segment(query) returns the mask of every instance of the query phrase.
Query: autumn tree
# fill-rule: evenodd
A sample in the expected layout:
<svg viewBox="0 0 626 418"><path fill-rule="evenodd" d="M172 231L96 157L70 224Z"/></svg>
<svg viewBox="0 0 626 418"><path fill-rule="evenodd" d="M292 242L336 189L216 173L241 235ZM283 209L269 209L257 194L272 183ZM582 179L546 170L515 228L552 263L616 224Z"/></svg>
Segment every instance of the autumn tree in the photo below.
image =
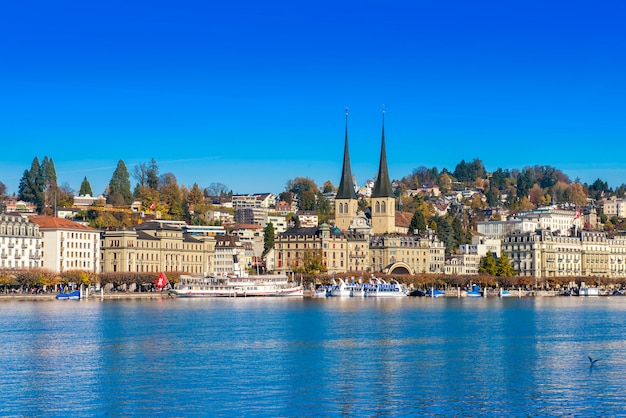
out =
<svg viewBox="0 0 626 418"><path fill-rule="evenodd" d="M182 213L182 193L177 183L176 177L171 173L167 173L161 176L160 181L159 194L161 202L167 206L168 210L168 214L174 217L180 216Z"/></svg>

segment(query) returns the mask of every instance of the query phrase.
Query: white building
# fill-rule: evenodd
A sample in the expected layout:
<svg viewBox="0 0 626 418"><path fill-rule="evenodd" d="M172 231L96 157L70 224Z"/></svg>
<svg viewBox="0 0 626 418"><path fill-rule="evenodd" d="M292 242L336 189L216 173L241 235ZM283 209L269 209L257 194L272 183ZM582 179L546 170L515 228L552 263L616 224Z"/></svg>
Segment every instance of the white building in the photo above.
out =
<svg viewBox="0 0 626 418"><path fill-rule="evenodd" d="M252 263L252 260L246 251L246 246L235 236L217 236L215 243L214 270L214 274L218 276L223 276L230 275L241 276L245 275L247 265Z"/></svg>
<svg viewBox="0 0 626 418"><path fill-rule="evenodd" d="M232 205L234 209L243 208L260 208L265 209L274 208L276 205L276 196L270 193L258 193L260 194L237 195L232 195Z"/></svg>
<svg viewBox="0 0 626 418"><path fill-rule="evenodd" d="M96 273L100 273L100 231L66 219L51 217L33 217L32 221L37 224L42 235L42 254L43 262L42 267L56 272L72 270L82 270Z"/></svg>
<svg viewBox="0 0 626 418"><path fill-rule="evenodd" d="M602 211L602 213L608 217L626 218L626 199L619 199L614 196L608 199L603 199L598 202L598 204Z"/></svg>
<svg viewBox="0 0 626 418"><path fill-rule="evenodd" d="M490 252L499 258L501 253L501 241L500 239L485 237L487 236L472 236L472 244L463 244L459 246L460 254L476 254L482 257L486 256L488 252Z"/></svg>
<svg viewBox="0 0 626 418"><path fill-rule="evenodd" d="M264 228L271 222L273 226L276 235L280 234L286 231L288 226L286 220L286 216L282 215L273 215L267 214L261 223L261 227Z"/></svg>
<svg viewBox="0 0 626 418"><path fill-rule="evenodd" d="M18 215L0 215L0 268L4 269L21 268L42 268L41 247L41 235L38 224L32 222L26 218Z"/></svg>
<svg viewBox="0 0 626 418"><path fill-rule="evenodd" d="M512 219L516 219L530 221L537 221L537 229L544 229L560 235L569 235L573 227L580 231L581 225L580 212L575 210L565 210L554 207L546 207L528 211L522 211L512 216Z"/></svg>

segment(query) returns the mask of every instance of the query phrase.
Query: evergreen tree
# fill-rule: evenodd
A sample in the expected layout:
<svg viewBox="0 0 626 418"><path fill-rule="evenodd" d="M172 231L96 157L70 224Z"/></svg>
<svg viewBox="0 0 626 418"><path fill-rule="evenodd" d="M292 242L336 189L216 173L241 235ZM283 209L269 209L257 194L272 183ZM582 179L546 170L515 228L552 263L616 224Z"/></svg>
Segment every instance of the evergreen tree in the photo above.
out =
<svg viewBox="0 0 626 418"><path fill-rule="evenodd" d="M113 174L108 187L107 202L115 206L128 205L132 204L132 196L130 182L130 176L126 166L123 160L119 160L116 169Z"/></svg>
<svg viewBox="0 0 626 418"><path fill-rule="evenodd" d="M420 233L420 232L424 233L426 230L426 222L423 214L419 208L414 212L413 218L412 217L408 232L409 234Z"/></svg>
<svg viewBox="0 0 626 418"><path fill-rule="evenodd" d="M36 205L38 213L42 213L45 203L44 189L45 185L44 180L41 174L41 168L38 157L35 157L31 165L31 169L25 171L18 187L18 198L22 200L30 202Z"/></svg>
<svg viewBox="0 0 626 418"><path fill-rule="evenodd" d="M80 186L79 192L79 196L83 196L88 195L93 196L93 194L92 189L88 180L86 176L85 176L83 181Z"/></svg>
<svg viewBox="0 0 626 418"><path fill-rule="evenodd" d="M263 230L264 236L264 248L263 255L267 254L268 251L274 247L275 241L275 230L273 225L272 222L268 222L268 223Z"/></svg>
<svg viewBox="0 0 626 418"><path fill-rule="evenodd" d="M493 254L490 250L486 256L482 257L479 266L479 273L483 273L488 274L492 276L495 276L497 272L497 263Z"/></svg>
<svg viewBox="0 0 626 418"><path fill-rule="evenodd" d="M158 190L159 182L159 168L155 158L152 158L149 164L147 169L146 176L147 185L154 191Z"/></svg>
<svg viewBox="0 0 626 418"><path fill-rule="evenodd" d="M506 253L502 253L501 257L497 260L496 267L496 275L502 277L511 277L516 274L511 264L511 262Z"/></svg>

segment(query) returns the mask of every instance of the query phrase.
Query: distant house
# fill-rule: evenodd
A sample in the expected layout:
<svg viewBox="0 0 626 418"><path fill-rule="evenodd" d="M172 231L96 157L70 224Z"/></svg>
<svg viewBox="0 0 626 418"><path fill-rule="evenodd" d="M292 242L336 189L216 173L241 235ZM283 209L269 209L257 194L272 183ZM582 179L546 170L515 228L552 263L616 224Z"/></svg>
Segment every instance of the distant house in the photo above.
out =
<svg viewBox="0 0 626 418"><path fill-rule="evenodd" d="M317 227L319 219L316 211L299 210L296 214L298 217L300 224L300 226L304 228L309 227Z"/></svg>
<svg viewBox="0 0 626 418"><path fill-rule="evenodd" d="M36 205L30 202L8 198L3 204L5 213L15 213L32 214L36 213Z"/></svg>
<svg viewBox="0 0 626 418"><path fill-rule="evenodd" d="M106 204L106 199L102 195L95 197L93 197L87 194L86 195L74 196L73 201L74 199L74 206L79 207L87 207L92 206L96 203L103 206Z"/></svg>

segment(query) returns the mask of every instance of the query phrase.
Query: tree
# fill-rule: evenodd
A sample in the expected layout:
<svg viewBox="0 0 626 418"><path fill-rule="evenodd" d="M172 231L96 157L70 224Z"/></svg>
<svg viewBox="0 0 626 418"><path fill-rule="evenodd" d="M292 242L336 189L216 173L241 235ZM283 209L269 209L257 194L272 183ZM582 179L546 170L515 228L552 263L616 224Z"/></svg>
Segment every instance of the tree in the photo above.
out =
<svg viewBox="0 0 626 418"><path fill-rule="evenodd" d="M229 190L227 186L223 184L218 182L219 183L211 183L207 189L206 189L208 193L209 196L220 197L224 197L224 196L228 195Z"/></svg>
<svg viewBox="0 0 626 418"><path fill-rule="evenodd" d="M584 191L582 186L579 182L575 182L568 187L566 194L569 202L574 204L578 206L582 206L586 205L587 201L587 197Z"/></svg>
<svg viewBox="0 0 626 418"><path fill-rule="evenodd" d="M108 185L107 202L115 206L130 205L133 199L130 186L130 175L126 166L123 160L119 160L116 168Z"/></svg>
<svg viewBox="0 0 626 418"><path fill-rule="evenodd" d="M267 254L269 250L273 248L275 243L275 230L273 225L272 222L268 222L268 223L263 230L264 236L264 248L263 255Z"/></svg>
<svg viewBox="0 0 626 418"><path fill-rule="evenodd" d="M511 277L516 274L511 264L511 261L506 253L502 253L496 264L496 276L505 277Z"/></svg>
<svg viewBox="0 0 626 418"><path fill-rule="evenodd" d="M495 276L497 271L497 263L493 254L490 250L486 256L482 257L480 261L479 268L479 273L483 273L491 275L491 276Z"/></svg>
<svg viewBox="0 0 626 418"><path fill-rule="evenodd" d="M85 176L80 186L79 195L79 196L83 196L88 195L93 196L93 194L92 189L88 180L86 176Z"/></svg>
<svg viewBox="0 0 626 418"><path fill-rule="evenodd" d="M418 233L420 232L424 233L426 230L426 222L423 214L419 208L414 212L413 218L412 217L408 232L410 234Z"/></svg>
<svg viewBox="0 0 626 418"><path fill-rule="evenodd" d="M35 157L32 162L30 170L25 170L19 184L18 191L18 198L25 201L31 202L36 205L38 213L41 213L45 205L44 190L45 185L44 180L41 174L41 168L38 157Z"/></svg>
<svg viewBox="0 0 626 418"><path fill-rule="evenodd" d="M53 208L56 204L58 192L57 177L53 160L46 155L40 167L40 175L43 182L44 204L44 212L49 215L53 212Z"/></svg>
<svg viewBox="0 0 626 418"><path fill-rule="evenodd" d="M327 180L323 185L323 188L322 192L325 193L329 193L333 191L334 189L334 187L331 181Z"/></svg>
<svg viewBox="0 0 626 418"><path fill-rule="evenodd" d="M56 203L58 207L72 207L74 200L74 191L66 181L58 189L57 201Z"/></svg>
<svg viewBox="0 0 626 418"><path fill-rule="evenodd" d="M171 173L163 174L160 179L159 195L161 200L168 208L168 214L176 217L181 215L182 211L182 193L177 183L176 177Z"/></svg>
<svg viewBox="0 0 626 418"><path fill-rule="evenodd" d="M192 187L188 192L185 197L186 200L189 204L194 206L200 204L204 202L204 197L197 183L194 183Z"/></svg>
<svg viewBox="0 0 626 418"><path fill-rule="evenodd" d="M0 199L2 199L6 196L6 192L7 190L6 185L2 182L0 180Z"/></svg>
<svg viewBox="0 0 626 418"><path fill-rule="evenodd" d="M298 265L293 267L292 269L294 273L307 274L316 274L323 273L327 271L327 267L323 264L323 254L321 249L317 250L308 249L303 251L303 256L299 261Z"/></svg>

